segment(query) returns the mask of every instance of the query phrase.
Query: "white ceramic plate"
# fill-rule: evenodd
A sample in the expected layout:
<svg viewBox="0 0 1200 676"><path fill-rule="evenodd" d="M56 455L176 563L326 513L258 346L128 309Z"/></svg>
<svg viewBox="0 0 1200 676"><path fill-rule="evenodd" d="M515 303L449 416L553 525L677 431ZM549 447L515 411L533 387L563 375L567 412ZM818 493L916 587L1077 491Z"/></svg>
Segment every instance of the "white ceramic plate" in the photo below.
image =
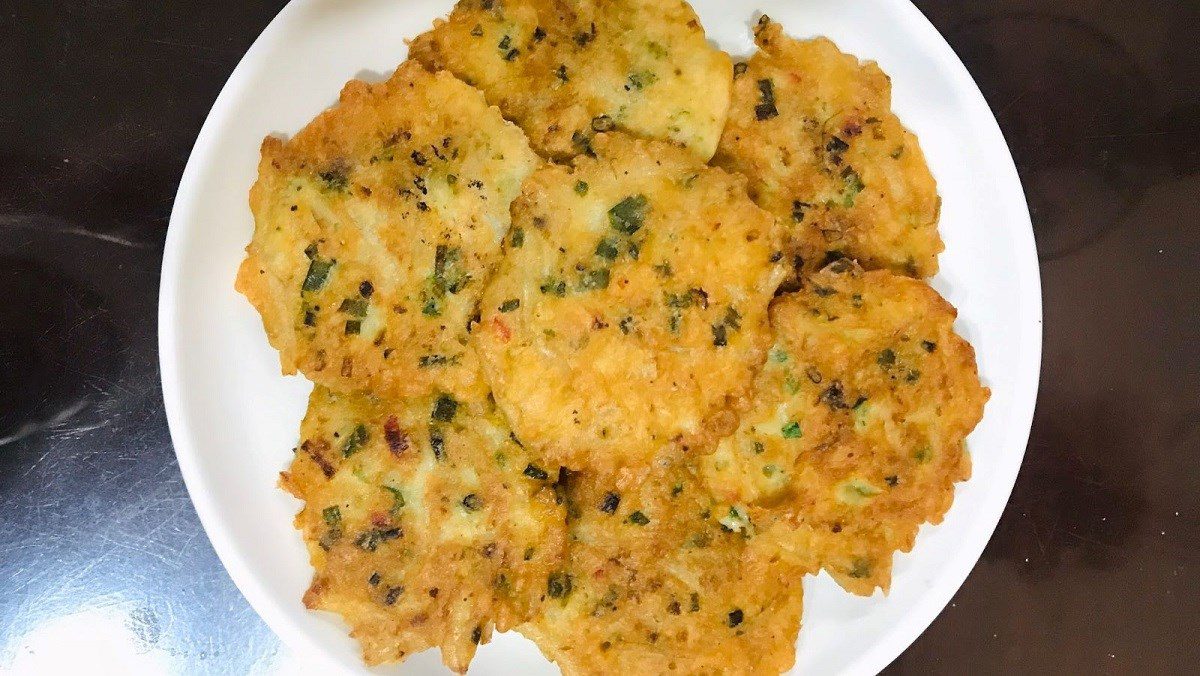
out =
<svg viewBox="0 0 1200 676"><path fill-rule="evenodd" d="M182 474L209 537L236 584L261 616L304 661L337 671L361 670L357 648L336 617L306 611L299 600L312 575L304 548L291 523L299 503L276 488L277 473L289 462L310 386L299 377L283 378L254 309L232 289L235 273L253 229L246 194L255 177L259 143L266 134L293 133L334 100L349 78L380 79L406 56L404 38L415 36L450 9L450 0L293 0L268 27L243 58L213 106L185 170L173 210L164 256L159 316L161 364L166 410ZM981 93L943 38L907 0L761 1L756 4L692 0L712 40L735 55L750 54L753 11L769 13L794 36L826 35L859 57L875 59L893 79L895 110L919 137L943 196L941 231L947 247L934 285L960 310L958 329L975 345L983 381L993 389L984 419L970 439L975 475L958 489L954 506L941 526L923 528L913 554L897 556L891 595L860 598L841 592L826 575L807 579L804 624L798 644L797 672L814 674L877 672L903 651L946 605L979 557L1007 501L1025 449L1033 411L1040 362L1041 306L1037 261L1027 207L1010 154ZM507 633L481 649L470 671L477 674L556 673L528 640ZM444 671L432 650L395 669L415 673Z"/></svg>

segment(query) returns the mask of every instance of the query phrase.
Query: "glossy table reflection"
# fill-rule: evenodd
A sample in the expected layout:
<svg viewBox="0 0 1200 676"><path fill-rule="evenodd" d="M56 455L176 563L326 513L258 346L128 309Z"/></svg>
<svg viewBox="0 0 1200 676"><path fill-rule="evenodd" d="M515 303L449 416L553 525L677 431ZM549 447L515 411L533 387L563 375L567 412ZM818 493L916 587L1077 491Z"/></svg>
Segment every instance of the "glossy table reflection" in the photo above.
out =
<svg viewBox="0 0 1200 676"><path fill-rule="evenodd" d="M1045 346L1040 398L1030 448L1012 500L983 558L947 610L889 670L898 673L1193 673L1200 662L1200 317L1200 27L1200 8L1189 2L1021 1L967 3L929 0L918 3L960 54L987 96L1010 143L1033 211L1045 296ZM103 0L89 3L23 3L0 8L0 228L0 558L0 671L46 673L68 668L87 672L293 672L298 666L228 580L197 522L174 461L161 404L155 343L158 275L164 233L178 177L205 114L236 61L279 8L279 2L157 3Z"/></svg>

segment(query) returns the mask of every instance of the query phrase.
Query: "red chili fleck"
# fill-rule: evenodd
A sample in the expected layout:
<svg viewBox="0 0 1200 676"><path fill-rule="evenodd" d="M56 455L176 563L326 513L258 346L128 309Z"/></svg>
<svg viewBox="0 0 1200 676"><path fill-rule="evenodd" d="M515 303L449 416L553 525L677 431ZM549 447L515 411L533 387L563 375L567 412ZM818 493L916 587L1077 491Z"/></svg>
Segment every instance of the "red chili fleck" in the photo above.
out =
<svg viewBox="0 0 1200 676"><path fill-rule="evenodd" d="M390 525L391 523L390 515L385 512L376 511L371 513L371 523L378 528L382 528Z"/></svg>
<svg viewBox="0 0 1200 676"><path fill-rule="evenodd" d="M401 429L395 416L390 416L383 425L385 437L390 451L399 458L401 453L409 448L409 444L407 436Z"/></svg>
<svg viewBox="0 0 1200 676"><path fill-rule="evenodd" d="M496 331L499 335L501 341L507 343L511 339L512 335L510 328L507 325L500 317L494 317L492 322Z"/></svg>

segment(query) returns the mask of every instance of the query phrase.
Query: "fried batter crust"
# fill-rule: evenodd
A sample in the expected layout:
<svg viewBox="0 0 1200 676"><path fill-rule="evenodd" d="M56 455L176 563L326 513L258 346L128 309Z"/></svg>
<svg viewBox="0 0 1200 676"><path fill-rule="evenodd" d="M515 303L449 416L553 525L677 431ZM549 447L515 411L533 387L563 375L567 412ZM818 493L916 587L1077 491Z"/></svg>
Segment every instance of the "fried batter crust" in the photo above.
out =
<svg viewBox="0 0 1200 676"><path fill-rule="evenodd" d="M779 259L780 238L773 218L746 198L743 178L704 165L676 146L607 133L595 139L596 158L581 156L570 166L547 166L530 177L513 207L514 223L503 260L483 297L481 326L472 333L493 390L519 437L553 463L600 472L647 466L657 458L710 452L715 441L733 430L771 339L765 310L785 270Z"/></svg>
<svg viewBox="0 0 1200 676"><path fill-rule="evenodd" d="M774 552L761 550L750 540L718 523L713 502L689 467L657 467L647 474L605 478L589 473L569 476L563 491L569 515L570 542L565 566L550 584L541 612L518 630L536 642L547 657L559 664L565 674L749 674L780 673L793 665L802 604L801 572Z"/></svg>
<svg viewBox="0 0 1200 676"><path fill-rule="evenodd" d="M565 514L552 488L558 472L542 469L516 443L484 391L458 400L440 394L393 404L361 394L341 395L319 386L313 390L294 461L281 478L281 485L306 504L295 520L308 546L315 574L303 601L308 608L336 612L347 622L368 664L398 661L425 648L440 646L444 663L454 671L465 671L479 643L488 641L493 628L504 631L527 619L544 591L547 575L560 568L565 542Z"/></svg>
<svg viewBox="0 0 1200 676"><path fill-rule="evenodd" d="M483 90L488 99L525 130L537 151L561 161L585 150L595 132L617 128L639 136L681 143L703 161L711 159L726 118L732 74L729 56L709 45L693 9L683 0L461 0L447 19L436 22L433 29L411 41L410 55L433 69L446 69Z"/></svg>
<svg viewBox="0 0 1200 676"><path fill-rule="evenodd" d="M447 73L429 74L414 62L407 62L387 81L376 85L354 80L347 84L337 105L319 116L287 142L269 136L263 143L259 177L249 196L256 227L237 278L237 287L260 312L270 343L279 350L284 373L300 372L316 382L341 392L365 388L383 397L425 396L436 388L468 389L478 369L466 347L467 326L510 223L509 205L537 161L520 130L502 119L480 94Z"/></svg>
<svg viewBox="0 0 1200 676"><path fill-rule="evenodd" d="M935 183L916 138L891 111L891 79L873 62L863 62L841 51L826 37L800 41L785 36L780 25L765 19L757 25L755 37L759 50L735 79L730 114L713 163L749 176L751 196L789 227L790 250L804 273L812 273L836 257L852 257L868 269L885 269L922 279L937 273L937 254L944 248L937 230L940 203Z"/></svg>
<svg viewBox="0 0 1200 676"><path fill-rule="evenodd" d="M770 310L777 341L758 380L754 407L734 433L705 462L705 476L711 489L726 502L746 508L762 539L768 539L811 572L825 567L847 591L867 595L877 587L889 588L893 551L909 551L922 522L938 523L952 502L955 482L967 479L971 468L963 441L980 419L990 391L979 383L973 348L952 330L956 310L925 283L883 271L863 272L843 260L812 277L802 291L781 296Z"/></svg>

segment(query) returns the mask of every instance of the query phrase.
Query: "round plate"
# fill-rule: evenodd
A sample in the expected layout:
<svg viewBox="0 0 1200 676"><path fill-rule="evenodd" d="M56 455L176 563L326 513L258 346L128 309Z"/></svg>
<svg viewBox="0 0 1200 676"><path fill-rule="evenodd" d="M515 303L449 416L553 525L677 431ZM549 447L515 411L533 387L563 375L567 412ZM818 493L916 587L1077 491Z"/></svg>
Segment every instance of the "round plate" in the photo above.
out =
<svg viewBox="0 0 1200 676"><path fill-rule="evenodd" d="M300 503L277 488L277 474L290 461L309 386L301 377L283 377L256 312L233 289L234 275L253 228L246 193L255 179L259 145L265 134L292 134L335 99L344 82L354 77L379 81L406 56L405 38L416 36L452 7L450 0L295 0L278 15L245 55L221 93L201 131L179 187L166 242L159 313L161 367L167 416L182 473L205 530L232 578L258 613L301 658L335 671L362 670L357 647L335 616L306 611L300 600L312 574L304 546L291 523ZM1024 453L1033 412L1040 361L1041 305L1037 260L1027 207L1009 151L980 91L948 45L917 9L904 0L860 0L853 2L762 0L756 5L797 37L827 35L846 51L877 61L893 80L895 110L919 137L943 197L941 232L946 244L934 284L959 310L958 329L976 348L982 379L993 391L983 420L970 439L974 478L959 486L955 503L941 526L923 528L912 554L897 556L890 595L861 598L842 592L827 575L808 578L796 670L808 674L875 673L901 653L944 607L978 559L1005 506ZM736 56L752 53L750 9L742 3L693 0L711 40ZM509 632L480 649L472 673L556 673L531 642ZM408 672L444 672L432 650L391 669Z"/></svg>

